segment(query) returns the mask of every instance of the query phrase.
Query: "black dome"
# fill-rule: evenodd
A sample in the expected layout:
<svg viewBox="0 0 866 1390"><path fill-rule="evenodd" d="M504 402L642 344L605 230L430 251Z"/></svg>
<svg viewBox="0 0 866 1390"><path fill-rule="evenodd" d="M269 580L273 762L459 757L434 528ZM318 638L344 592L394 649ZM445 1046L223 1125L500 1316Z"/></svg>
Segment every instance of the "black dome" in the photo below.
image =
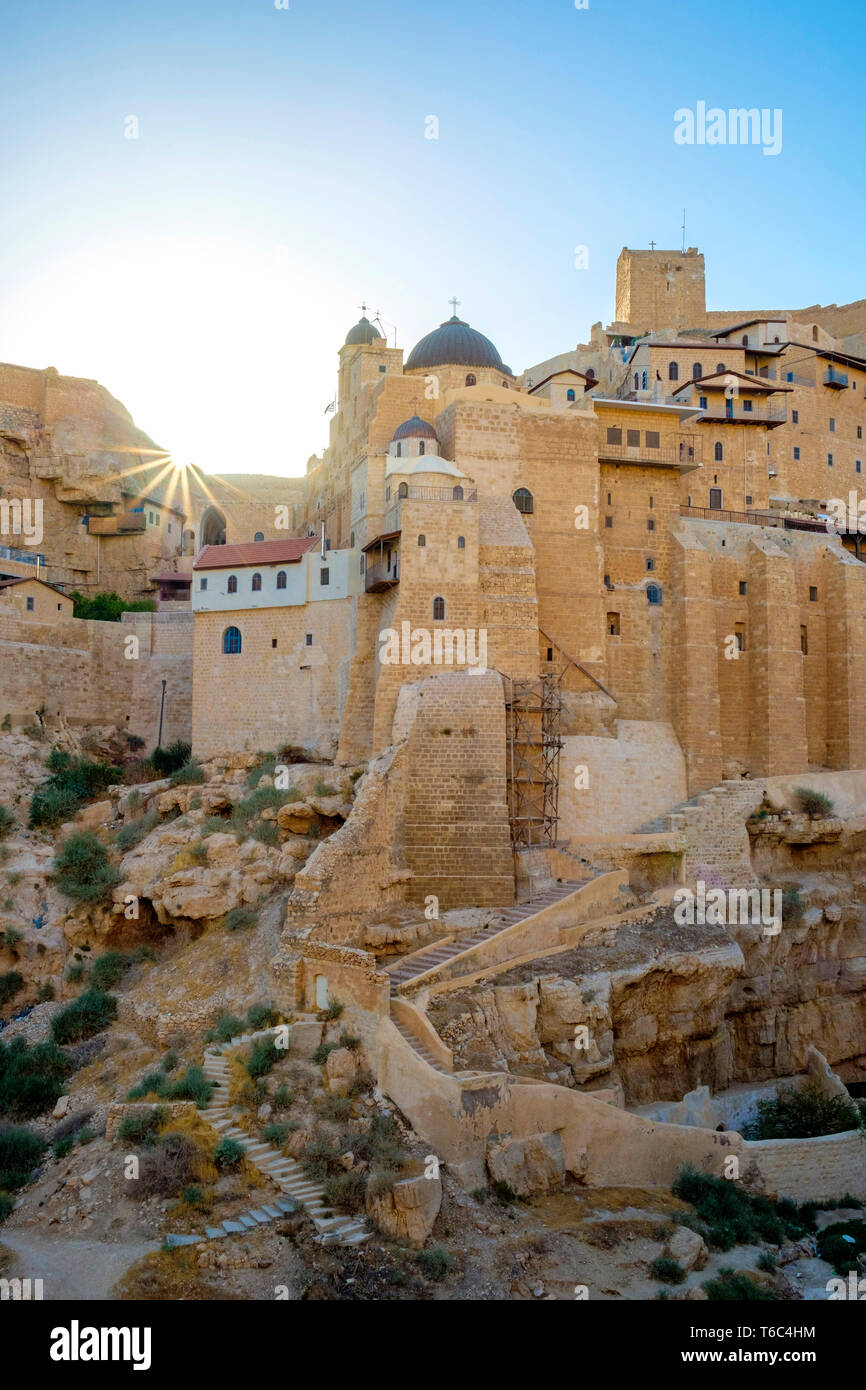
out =
<svg viewBox="0 0 866 1390"><path fill-rule="evenodd" d="M437 440L437 436L434 427L416 414L399 425L392 438L392 442L400 441L407 438L417 438Z"/></svg>
<svg viewBox="0 0 866 1390"><path fill-rule="evenodd" d="M428 368L443 365L458 365L470 367L488 367L501 371L505 370L497 349L489 339L465 322L454 316L419 341L412 350L405 364L405 370Z"/></svg>
<svg viewBox="0 0 866 1390"><path fill-rule="evenodd" d="M346 337L344 345L356 345L369 344L383 336L380 330L363 315L358 323L352 327Z"/></svg>

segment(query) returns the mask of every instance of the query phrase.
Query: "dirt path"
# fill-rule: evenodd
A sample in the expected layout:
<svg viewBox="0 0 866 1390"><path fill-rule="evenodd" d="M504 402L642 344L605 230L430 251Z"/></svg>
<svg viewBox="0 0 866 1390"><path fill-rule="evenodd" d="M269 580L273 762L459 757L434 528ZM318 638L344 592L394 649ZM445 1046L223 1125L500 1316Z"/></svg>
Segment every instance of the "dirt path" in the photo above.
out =
<svg viewBox="0 0 866 1390"><path fill-rule="evenodd" d="M0 1252L7 1250L13 1253L3 1273L5 1277L42 1278L45 1301L70 1300L109 1300L111 1287L122 1277L129 1265L149 1252L159 1248L159 1242L137 1242L110 1244L97 1241L47 1238L24 1230L5 1230L0 1235Z"/></svg>

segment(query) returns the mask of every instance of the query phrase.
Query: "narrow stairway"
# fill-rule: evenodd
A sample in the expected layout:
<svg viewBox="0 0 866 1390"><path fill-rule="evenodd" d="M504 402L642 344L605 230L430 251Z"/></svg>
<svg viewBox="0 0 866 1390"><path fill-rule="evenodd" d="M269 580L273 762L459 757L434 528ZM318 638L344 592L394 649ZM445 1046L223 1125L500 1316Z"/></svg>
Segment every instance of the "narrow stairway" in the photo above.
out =
<svg viewBox="0 0 866 1390"><path fill-rule="evenodd" d="M494 923L468 937L442 945L437 945L410 959L398 962L390 972L391 994L397 993L402 985L491 939L507 928L527 919L575 892L584 885L581 881L561 883L538 894L531 903L517 905L502 912Z"/></svg>
<svg viewBox="0 0 866 1390"><path fill-rule="evenodd" d="M392 1015L390 1020L404 1039L421 1058L433 1069L444 1074L443 1069L426 1046L415 1035L407 1026Z"/></svg>
<svg viewBox="0 0 866 1390"><path fill-rule="evenodd" d="M335 1214L328 1217L323 1185L309 1179L298 1161L283 1155L271 1144L254 1138L238 1127L232 1117L229 1103L230 1055L236 1049L271 1035L276 1030L267 1029L240 1035L225 1044L208 1047L203 1064L205 1076L214 1086L210 1101L201 1113L222 1138L231 1138L244 1149L247 1159L276 1184L291 1202L278 1202L255 1209L237 1221L226 1221L219 1227L206 1227L205 1238L212 1239L229 1234L237 1234L283 1216L289 1210L296 1210L300 1203L313 1220L321 1244L360 1245L370 1237L363 1218ZM185 1244L199 1241L203 1237L175 1237L169 1244Z"/></svg>

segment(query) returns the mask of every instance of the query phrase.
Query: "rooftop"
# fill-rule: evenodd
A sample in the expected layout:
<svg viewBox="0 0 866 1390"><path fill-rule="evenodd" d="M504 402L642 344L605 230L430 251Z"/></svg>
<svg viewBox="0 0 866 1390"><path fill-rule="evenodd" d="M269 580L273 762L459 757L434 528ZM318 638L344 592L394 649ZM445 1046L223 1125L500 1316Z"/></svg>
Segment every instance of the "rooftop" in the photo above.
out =
<svg viewBox="0 0 866 1390"><path fill-rule="evenodd" d="M298 563L306 553L320 545L317 537L304 537L268 541L206 546L201 550L193 566L194 570L225 568L240 568L261 565Z"/></svg>

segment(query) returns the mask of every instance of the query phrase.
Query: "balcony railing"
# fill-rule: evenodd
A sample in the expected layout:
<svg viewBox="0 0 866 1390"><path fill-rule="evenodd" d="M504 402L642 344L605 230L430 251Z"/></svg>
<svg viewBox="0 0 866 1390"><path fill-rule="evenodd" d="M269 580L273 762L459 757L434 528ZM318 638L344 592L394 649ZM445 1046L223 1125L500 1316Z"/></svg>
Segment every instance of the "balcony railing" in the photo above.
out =
<svg viewBox="0 0 866 1390"><path fill-rule="evenodd" d="M413 500L418 500L442 502L461 501L473 502L477 501L477 489L466 489L459 485L452 487L427 487L414 485L400 484L396 496L392 496L392 501Z"/></svg>
<svg viewBox="0 0 866 1390"><path fill-rule="evenodd" d="M0 546L0 558L34 566L39 564L44 568L46 564L46 556L40 553L38 554L31 550L21 550L7 546Z"/></svg>
<svg viewBox="0 0 866 1390"><path fill-rule="evenodd" d="M395 560L390 566L384 562L372 565L367 565L365 571L365 592L372 593L382 592L395 585L399 582L398 564Z"/></svg>
<svg viewBox="0 0 866 1390"><path fill-rule="evenodd" d="M647 464L666 467L677 467L686 472L701 467L701 451L699 443L680 443L675 447L653 447L642 444L636 446L601 442L598 447L598 456L600 460L617 462Z"/></svg>
<svg viewBox="0 0 866 1390"><path fill-rule="evenodd" d="M740 524L827 533L827 524L820 521L752 511L743 512L693 506L680 504L680 515L688 518Z"/></svg>
<svg viewBox="0 0 866 1390"><path fill-rule="evenodd" d="M701 410L702 419L718 423L755 424L772 426L784 423L788 417L786 407L753 406L751 410L744 409L743 404L735 401L732 409L728 407L727 401L724 405L713 402Z"/></svg>
<svg viewBox="0 0 866 1390"><path fill-rule="evenodd" d="M834 389L846 389L849 385L849 378L847 373L840 372L831 367L824 374L823 380L825 385Z"/></svg>

